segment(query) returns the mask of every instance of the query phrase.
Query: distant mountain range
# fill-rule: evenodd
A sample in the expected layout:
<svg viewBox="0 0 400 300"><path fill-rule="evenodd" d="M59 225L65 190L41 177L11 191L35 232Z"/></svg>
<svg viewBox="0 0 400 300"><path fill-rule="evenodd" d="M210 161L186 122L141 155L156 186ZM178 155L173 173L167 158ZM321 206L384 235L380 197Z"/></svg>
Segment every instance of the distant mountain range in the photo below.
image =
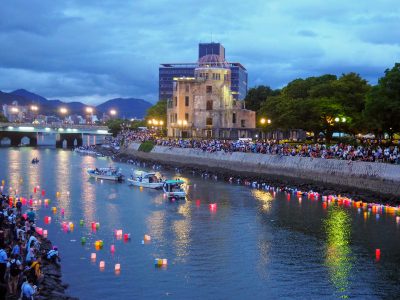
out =
<svg viewBox="0 0 400 300"><path fill-rule="evenodd" d="M90 106L80 102L64 102L60 100L49 100L39 95L35 94L23 89L19 89L9 93L0 91L0 105L7 104L12 104L13 101L17 101L19 105L25 106L26 105L35 105L39 106L39 113L46 115L58 115L60 107L64 107L68 109L68 114L84 115L86 106ZM96 106L91 106L94 108L94 112L100 119L104 113L109 113L110 109L115 109L118 114L117 116L121 118L144 118L148 108L152 107L152 104L142 99L130 98L115 98Z"/></svg>

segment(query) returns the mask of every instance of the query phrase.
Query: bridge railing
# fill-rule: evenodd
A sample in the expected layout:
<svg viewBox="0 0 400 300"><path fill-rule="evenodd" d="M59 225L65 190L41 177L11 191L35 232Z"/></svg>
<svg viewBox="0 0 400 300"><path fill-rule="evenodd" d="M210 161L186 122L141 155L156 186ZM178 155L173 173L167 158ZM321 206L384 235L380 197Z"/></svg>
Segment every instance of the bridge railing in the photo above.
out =
<svg viewBox="0 0 400 300"><path fill-rule="evenodd" d="M56 129L60 128L67 129L75 129L89 131L105 130L107 131L110 129L106 126L90 125L81 125L59 124L42 124L22 123L0 123L0 128L17 127L22 127L38 129L43 129L47 128Z"/></svg>

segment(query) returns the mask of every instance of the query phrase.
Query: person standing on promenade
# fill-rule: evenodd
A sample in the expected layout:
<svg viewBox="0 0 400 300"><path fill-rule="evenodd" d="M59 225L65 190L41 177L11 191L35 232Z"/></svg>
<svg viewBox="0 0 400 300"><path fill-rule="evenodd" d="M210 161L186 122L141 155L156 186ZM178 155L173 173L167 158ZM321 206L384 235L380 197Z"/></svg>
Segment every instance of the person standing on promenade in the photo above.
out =
<svg viewBox="0 0 400 300"><path fill-rule="evenodd" d="M10 294L15 295L17 294L17 289L19 278L21 271L22 262L18 259L18 255L14 254L11 259L7 264L8 269L9 267L9 275L10 273L9 280L9 290Z"/></svg>
<svg viewBox="0 0 400 300"><path fill-rule="evenodd" d="M5 274L7 266L8 257L6 252L4 248L5 248L3 243L0 247L0 281L1 283L5 283Z"/></svg>

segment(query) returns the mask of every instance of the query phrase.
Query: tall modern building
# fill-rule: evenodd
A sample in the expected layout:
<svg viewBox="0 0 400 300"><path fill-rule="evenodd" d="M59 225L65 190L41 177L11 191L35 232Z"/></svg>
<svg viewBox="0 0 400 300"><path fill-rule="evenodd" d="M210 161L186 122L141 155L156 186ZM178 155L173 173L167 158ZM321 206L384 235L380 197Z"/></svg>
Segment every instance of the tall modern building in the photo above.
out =
<svg viewBox="0 0 400 300"><path fill-rule="evenodd" d="M195 68L197 67L197 63L162 63L159 68L159 99L164 99L171 100L173 95L173 83L175 78L194 77L195 73ZM231 90L234 100L243 100L247 93L247 83L248 79L247 70L239 63L235 62L233 63L227 63L231 71L231 83L230 81ZM225 61L225 49L221 43L199 43L199 60L206 55L217 55L221 60Z"/></svg>

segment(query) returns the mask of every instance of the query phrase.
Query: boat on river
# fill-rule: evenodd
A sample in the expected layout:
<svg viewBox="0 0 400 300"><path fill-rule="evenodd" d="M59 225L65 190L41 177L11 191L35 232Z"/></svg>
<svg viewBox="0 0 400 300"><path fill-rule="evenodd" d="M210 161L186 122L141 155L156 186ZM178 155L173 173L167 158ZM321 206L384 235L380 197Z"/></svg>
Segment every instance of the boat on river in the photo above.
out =
<svg viewBox="0 0 400 300"><path fill-rule="evenodd" d="M117 181L121 181L124 179L124 175L122 174L120 169L116 168L109 167L107 168L94 168L96 169L91 168L87 168L87 172L88 174L91 178L108 180Z"/></svg>
<svg viewBox="0 0 400 300"><path fill-rule="evenodd" d="M136 171L131 177L132 178L127 179L129 185L157 189L161 189L163 186L164 182L160 173L148 173L140 171Z"/></svg>
<svg viewBox="0 0 400 300"><path fill-rule="evenodd" d="M184 199L186 196L186 192L183 186L186 183L182 180L178 179L174 180L166 180L163 185L163 189L164 193L168 199L173 199L171 198L180 199Z"/></svg>
<svg viewBox="0 0 400 300"><path fill-rule="evenodd" d="M32 164L36 164L39 163L39 159L37 158L33 158L31 162Z"/></svg>

